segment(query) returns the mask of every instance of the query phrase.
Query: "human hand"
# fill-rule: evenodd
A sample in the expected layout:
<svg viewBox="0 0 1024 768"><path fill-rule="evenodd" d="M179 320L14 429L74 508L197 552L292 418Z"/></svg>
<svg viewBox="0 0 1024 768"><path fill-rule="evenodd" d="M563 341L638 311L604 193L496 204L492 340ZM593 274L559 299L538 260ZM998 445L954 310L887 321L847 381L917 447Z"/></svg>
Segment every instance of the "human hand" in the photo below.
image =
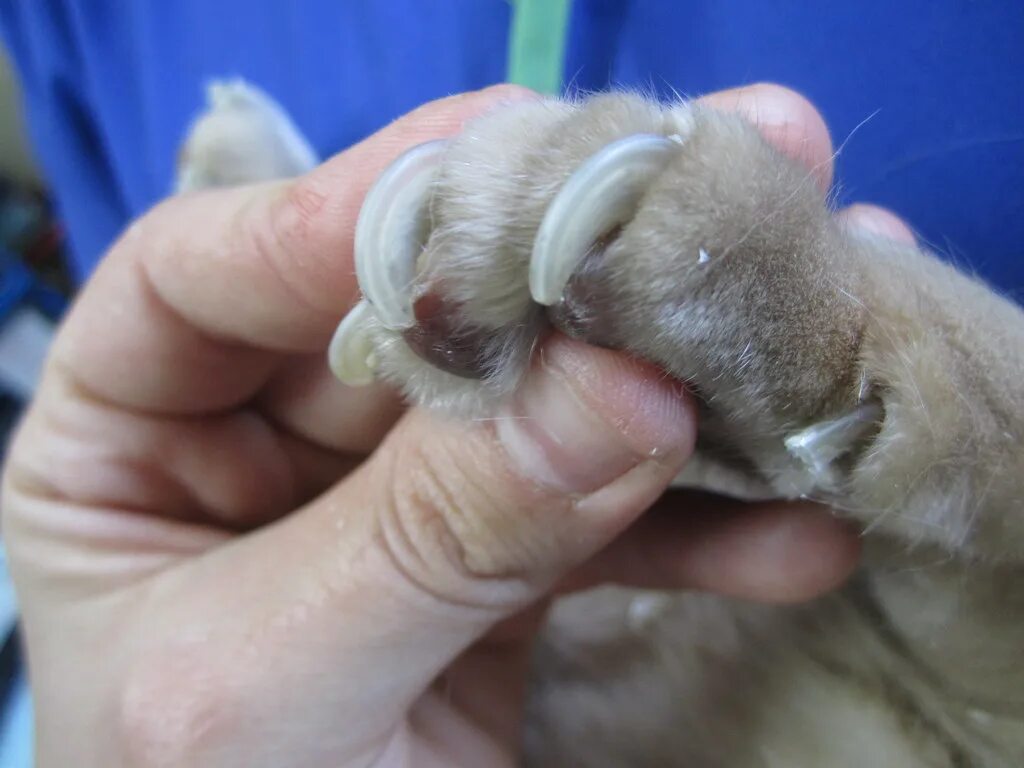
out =
<svg viewBox="0 0 1024 768"><path fill-rule="evenodd" d="M670 494L643 518L690 455L696 428L694 401L681 387L627 357L553 336L539 355L517 407L500 430L493 421L453 423L419 410L405 411L384 386L350 390L330 378L323 351L341 315L356 299L351 247L356 215L368 187L389 161L411 145L456 133L465 120L523 91L501 87L430 103L297 180L185 196L166 201L129 228L107 256L63 324L38 393L9 453L3 484L4 534L21 603L36 705L40 766L228 766L502 765L514 761L530 643L551 591L614 581L652 587L701 589L766 601L800 600L839 584L856 563L857 541L842 524L808 504L716 504L701 495ZM825 188L830 178L831 144L821 119L801 97L762 85L707 97L716 107L748 113L779 148L808 165Z"/></svg>

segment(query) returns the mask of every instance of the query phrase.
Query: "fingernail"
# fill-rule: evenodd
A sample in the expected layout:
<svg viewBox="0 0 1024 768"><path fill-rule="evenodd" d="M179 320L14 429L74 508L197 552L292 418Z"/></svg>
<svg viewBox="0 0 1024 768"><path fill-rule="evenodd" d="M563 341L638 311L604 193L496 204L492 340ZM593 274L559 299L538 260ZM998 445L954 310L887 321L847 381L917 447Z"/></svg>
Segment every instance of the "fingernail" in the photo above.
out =
<svg viewBox="0 0 1024 768"><path fill-rule="evenodd" d="M542 486L572 495L584 495L605 486L644 461L682 462L692 449L695 431L692 401L679 384L652 367L611 351L595 349L559 336L549 341L514 401L509 404L497 422L497 433L514 465L526 476Z"/></svg>
<svg viewBox="0 0 1024 768"><path fill-rule="evenodd" d="M916 244L916 239L911 229L898 216L884 208L867 204L855 204L839 213L838 218L845 228L855 234L862 233L908 244Z"/></svg>

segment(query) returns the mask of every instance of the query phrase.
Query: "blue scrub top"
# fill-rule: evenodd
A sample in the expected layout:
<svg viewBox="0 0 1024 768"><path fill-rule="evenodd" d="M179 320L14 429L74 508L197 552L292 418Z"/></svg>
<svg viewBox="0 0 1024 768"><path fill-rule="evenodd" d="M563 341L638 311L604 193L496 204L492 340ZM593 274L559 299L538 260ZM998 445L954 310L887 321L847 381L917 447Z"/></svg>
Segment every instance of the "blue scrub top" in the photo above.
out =
<svg viewBox="0 0 1024 768"><path fill-rule="evenodd" d="M1024 3L1019 0L850 0L843 2L736 0L574 0L564 71L570 88L586 90L629 85L666 95L693 94L756 81L776 81L802 91L820 107L839 146L860 123L838 159L838 202L867 201L889 206L910 221L930 247L1021 299L1024 294ZM169 191L178 143L202 101L203 83L212 78L241 75L278 97L323 156L344 148L425 100L501 81L504 77L511 10L507 0L0 0L0 24L22 77L34 143L67 224L77 275L84 278L120 229Z"/></svg>

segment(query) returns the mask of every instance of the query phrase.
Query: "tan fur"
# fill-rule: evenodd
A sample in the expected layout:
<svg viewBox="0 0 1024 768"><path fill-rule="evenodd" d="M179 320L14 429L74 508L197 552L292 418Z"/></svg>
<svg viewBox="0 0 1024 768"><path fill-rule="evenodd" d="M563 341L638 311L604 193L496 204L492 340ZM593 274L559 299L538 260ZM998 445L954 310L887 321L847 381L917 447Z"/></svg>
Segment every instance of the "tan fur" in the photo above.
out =
<svg viewBox="0 0 1024 768"><path fill-rule="evenodd" d="M1024 312L983 285L917 249L844 231L833 222L807 171L782 158L742 119L690 105L659 106L633 95L615 94L573 104L550 100L509 106L474 122L448 148L431 203L432 233L420 261L415 295L438 294L455 313L455 331L480 340L486 376L478 382L442 372L412 352L400 334L378 327L373 332L383 376L403 387L411 400L463 414L487 411L515 390L546 319L525 288L530 248L546 206L578 164L614 139L640 132L681 136L681 150L650 187L632 220L587 261L567 290L567 301L584 315L548 312L549 323L597 343L619 347L657 362L692 384L703 400L701 482L784 496L809 489L864 525L869 558L856 579L844 591L799 608L764 608L703 596L600 590L566 599L557 606L538 648L526 743L529 764L537 766L696 766L712 768L1010 767L1024 765L1024 393ZM794 431L853 410L866 397L881 404L885 418L841 460L838 484L810 489L805 467L785 450L783 440Z"/></svg>

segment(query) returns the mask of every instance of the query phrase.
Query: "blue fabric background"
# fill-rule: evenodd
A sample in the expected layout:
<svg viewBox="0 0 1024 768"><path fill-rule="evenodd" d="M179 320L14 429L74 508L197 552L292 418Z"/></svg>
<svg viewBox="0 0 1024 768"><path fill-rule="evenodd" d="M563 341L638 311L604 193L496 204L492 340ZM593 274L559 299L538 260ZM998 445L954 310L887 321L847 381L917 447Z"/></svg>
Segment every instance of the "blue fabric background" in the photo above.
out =
<svg viewBox="0 0 1024 768"><path fill-rule="evenodd" d="M754 81L773 80L805 92L822 110L838 146L851 137L838 161L838 202L869 201L889 206L908 219L931 247L1018 298L1024 297L1024 4L1018 0L858 0L847 2L736 0L575 0L565 70L570 88L592 91L612 85L637 87L664 95L695 94ZM33 140L67 224L77 276L84 279L121 228L169 191L178 142L201 102L204 82L212 78L240 75L264 87L284 104L323 156L341 150L423 101L503 80L511 9L507 0L0 0L0 28L22 78ZM4 714L0 761L4 768L31 764L31 720L27 691L22 680ZM11 621L14 604L5 605L4 623Z"/></svg>
<svg viewBox="0 0 1024 768"><path fill-rule="evenodd" d="M580 89L600 89L612 84L691 94L759 80L774 80L801 90L820 106L839 145L865 118L839 160L840 201L865 200L888 205L907 218L933 247L1016 295L1024 289L1024 7L1019 0L972 2L965 0L861 0L835 3L777 0L575 0L566 65L567 82ZM173 0L0 0L0 22L24 79L34 141L68 223L79 276L85 276L119 229L168 191L178 142L201 97L205 80L241 74L281 99L323 155L338 151L424 100L500 81L504 76L510 9L508 0Z"/></svg>

